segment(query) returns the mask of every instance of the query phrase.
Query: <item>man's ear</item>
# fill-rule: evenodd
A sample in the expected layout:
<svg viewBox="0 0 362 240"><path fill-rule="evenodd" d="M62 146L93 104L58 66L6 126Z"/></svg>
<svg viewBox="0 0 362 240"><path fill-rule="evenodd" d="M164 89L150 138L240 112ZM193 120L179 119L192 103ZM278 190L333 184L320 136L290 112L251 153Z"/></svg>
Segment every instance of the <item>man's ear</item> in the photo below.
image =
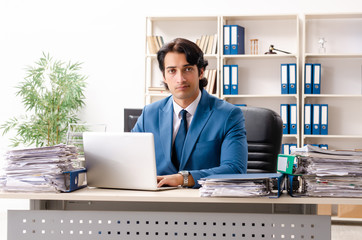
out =
<svg viewBox="0 0 362 240"><path fill-rule="evenodd" d="M204 68L201 68L200 71L199 79L202 79L204 74Z"/></svg>

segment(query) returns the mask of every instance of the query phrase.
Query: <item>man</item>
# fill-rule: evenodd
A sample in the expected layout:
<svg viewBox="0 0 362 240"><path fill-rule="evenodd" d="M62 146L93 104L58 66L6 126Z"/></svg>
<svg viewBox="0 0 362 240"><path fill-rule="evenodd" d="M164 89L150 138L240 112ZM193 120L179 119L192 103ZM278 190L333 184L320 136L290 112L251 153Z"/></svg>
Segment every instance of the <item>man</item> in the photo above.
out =
<svg viewBox="0 0 362 240"><path fill-rule="evenodd" d="M154 134L158 180L158 186L168 185L169 186L200 187L197 181L201 178L214 174L246 173L247 163L247 145L244 119L241 109L208 94L204 89L207 84L207 79L203 78L203 74L208 63L203 57L203 53L195 43L185 39L177 38L161 48L157 55L160 69L162 73L165 86L172 93L171 97L146 105L132 132L150 132Z"/></svg>

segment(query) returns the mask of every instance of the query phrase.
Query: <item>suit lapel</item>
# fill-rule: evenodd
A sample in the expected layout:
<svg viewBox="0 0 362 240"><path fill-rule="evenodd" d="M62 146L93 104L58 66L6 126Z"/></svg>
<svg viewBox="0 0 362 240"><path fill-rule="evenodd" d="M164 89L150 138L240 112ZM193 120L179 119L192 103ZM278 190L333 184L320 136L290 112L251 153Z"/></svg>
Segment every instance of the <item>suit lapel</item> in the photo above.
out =
<svg viewBox="0 0 362 240"><path fill-rule="evenodd" d="M172 147L173 117L173 111L172 98L169 98L169 99L164 106L164 107L159 109L159 133L165 158L165 161L171 163L167 165L174 167L174 171L177 171L173 164L172 165L171 156Z"/></svg>
<svg viewBox="0 0 362 240"><path fill-rule="evenodd" d="M190 126L185 140L182 157L180 164L180 170L183 170L189 158L202 130L206 124L212 112L209 101L210 99L208 94L204 89L202 92L202 96Z"/></svg>

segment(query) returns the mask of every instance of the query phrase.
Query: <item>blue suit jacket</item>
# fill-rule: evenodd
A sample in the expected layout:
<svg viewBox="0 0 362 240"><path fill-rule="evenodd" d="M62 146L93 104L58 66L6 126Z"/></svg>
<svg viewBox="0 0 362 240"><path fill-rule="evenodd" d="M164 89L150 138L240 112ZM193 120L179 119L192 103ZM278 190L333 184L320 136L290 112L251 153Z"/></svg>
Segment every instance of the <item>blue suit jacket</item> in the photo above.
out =
<svg viewBox="0 0 362 240"><path fill-rule="evenodd" d="M241 109L231 104L210 95L203 89L201 98L192 121L189 127L184 146L179 170L188 170L195 181L195 188L201 186L196 182L201 178L213 174L246 173L247 165L247 144L245 126L245 120ZM154 134L156 156L157 174L162 175L174 174L178 172L171 161L173 122L173 105L172 96L167 98L145 106L132 132L150 132Z"/></svg>

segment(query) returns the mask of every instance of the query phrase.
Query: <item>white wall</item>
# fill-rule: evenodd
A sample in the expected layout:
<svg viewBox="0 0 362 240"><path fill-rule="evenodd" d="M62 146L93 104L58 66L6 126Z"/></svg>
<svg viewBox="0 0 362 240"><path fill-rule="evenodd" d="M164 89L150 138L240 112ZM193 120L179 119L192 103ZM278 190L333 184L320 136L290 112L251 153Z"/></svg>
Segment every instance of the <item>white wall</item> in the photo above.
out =
<svg viewBox="0 0 362 240"><path fill-rule="evenodd" d="M109 131L123 131L123 107L143 107L145 34L145 16L231 15L286 14L357 12L362 12L362 0L276 0L272 1L268 0L251 1L241 0L211 0L205 1L185 0L181 1L159 0L150 1L87 0L0 0L0 120L0 124L13 116L18 116L24 112L20 99L15 96L15 86L24 79L26 66L31 65L41 57L42 51L49 53L57 59L83 62L83 73L89 76L86 94L86 106L80 115L81 119L89 123L107 123ZM6 208L27 208L28 201L15 201L1 200L0 209L4 212ZM0 136L0 152L7 148L10 135ZM0 239L5 239L5 226L1 223L5 221L3 216L0 222Z"/></svg>

